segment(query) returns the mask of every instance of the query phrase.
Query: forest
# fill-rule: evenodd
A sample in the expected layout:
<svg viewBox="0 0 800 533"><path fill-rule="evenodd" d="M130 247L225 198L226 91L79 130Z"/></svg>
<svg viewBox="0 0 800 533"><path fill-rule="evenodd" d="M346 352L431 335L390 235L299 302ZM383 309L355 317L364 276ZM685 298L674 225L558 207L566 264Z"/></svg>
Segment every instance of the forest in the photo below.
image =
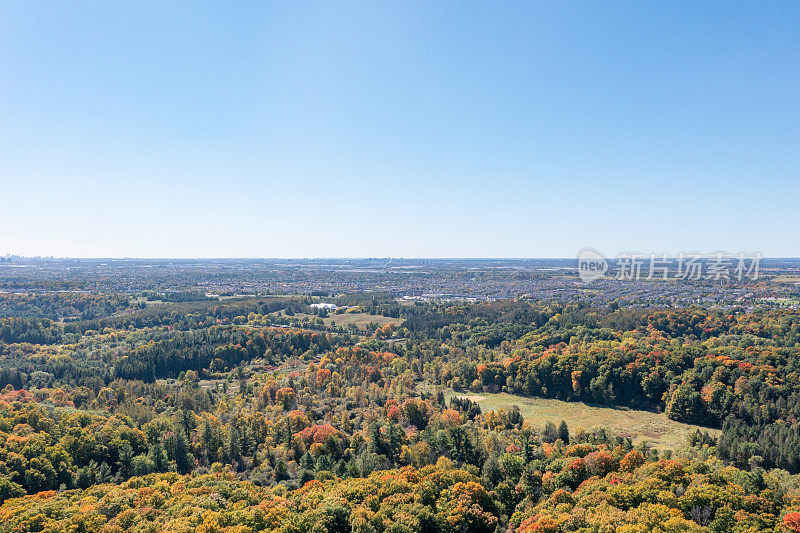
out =
<svg viewBox="0 0 800 533"><path fill-rule="evenodd" d="M85 293L5 296L0 328L0 532L79 531L483 532L800 531L800 313L790 309L700 308L651 309L510 300L491 302L405 302L385 293L290 297L202 298L189 292L167 297ZM679 450L665 449L596 427L571 427L557 418L540 427L529 424L518 408L482 409L479 394L498 392L663 413L671 419L700 426ZM338 325L348 312L373 315L376 321L363 327ZM322 300L337 304L334 310L321 310L309 304Z"/></svg>

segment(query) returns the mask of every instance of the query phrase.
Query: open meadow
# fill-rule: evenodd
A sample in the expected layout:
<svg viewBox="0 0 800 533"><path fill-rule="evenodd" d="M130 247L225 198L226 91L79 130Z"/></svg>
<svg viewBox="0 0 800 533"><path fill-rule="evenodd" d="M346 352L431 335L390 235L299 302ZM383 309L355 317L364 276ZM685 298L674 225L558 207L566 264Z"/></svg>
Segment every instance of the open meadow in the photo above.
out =
<svg viewBox="0 0 800 533"><path fill-rule="evenodd" d="M605 428L610 434L630 437L636 444L646 440L659 449L677 449L685 444L687 435L699 428L715 437L721 435L719 430L677 422L669 419L665 414L619 407L611 407L587 404L583 402L568 402L555 399L531 397L502 393L463 394L449 390L444 393L447 399L454 396L464 397L477 401L484 412L518 406L526 422L535 427L544 426L546 422L551 421L557 424L562 420L567 423L572 433L576 433L581 429L589 430L601 427Z"/></svg>
<svg viewBox="0 0 800 533"><path fill-rule="evenodd" d="M338 314L333 313L322 319L326 326L342 326L346 327L354 324L359 330L364 330L368 324L373 323L383 326L392 323L400 325L403 319L382 316L360 312L356 313L348 312ZM314 318L315 315L300 313L294 315L299 318Z"/></svg>

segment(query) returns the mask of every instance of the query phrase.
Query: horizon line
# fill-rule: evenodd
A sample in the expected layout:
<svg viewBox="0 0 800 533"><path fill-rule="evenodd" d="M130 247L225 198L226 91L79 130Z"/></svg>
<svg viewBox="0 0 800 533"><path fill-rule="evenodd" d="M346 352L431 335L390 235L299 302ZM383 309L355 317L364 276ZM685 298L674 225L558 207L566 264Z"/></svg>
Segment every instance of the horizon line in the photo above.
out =
<svg viewBox="0 0 800 533"><path fill-rule="evenodd" d="M261 256L177 256L170 257L164 256L52 256L41 255L30 256L11 254L5 254L0 257L26 259L69 260L200 260L365 260L374 259L397 260L577 260L579 257L535 256L522 257L508 256L410 256L406 257L396 256L278 256L271 257ZM800 256L761 256L761 260L772 259L791 259L800 260ZM700 254L701 258L713 257L713 254ZM610 260L620 259L616 256L603 256ZM667 256L666 260L678 259L678 256ZM642 256L650 255L643 252ZM732 258L738 257L732 254Z"/></svg>

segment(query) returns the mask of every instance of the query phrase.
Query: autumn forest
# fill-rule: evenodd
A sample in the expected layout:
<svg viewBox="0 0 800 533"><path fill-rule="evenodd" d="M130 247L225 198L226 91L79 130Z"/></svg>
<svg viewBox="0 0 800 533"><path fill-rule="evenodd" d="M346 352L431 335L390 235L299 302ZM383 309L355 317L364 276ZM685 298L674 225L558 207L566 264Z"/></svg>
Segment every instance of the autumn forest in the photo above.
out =
<svg viewBox="0 0 800 533"><path fill-rule="evenodd" d="M777 308L715 310L696 307L657 310L508 300L497 302L403 302L383 292L328 298L333 306L313 306L313 297L176 298L160 300L114 294L0 295L8 316L0 322L0 531L473 532L800 531L800 313ZM496 393L666 414L669 419L698 427L678 447L670 448L598 427L584 427L557 419L532 425L516 405L495 409L482 408L481 396ZM51 320L66 306L86 314L73 320Z"/></svg>

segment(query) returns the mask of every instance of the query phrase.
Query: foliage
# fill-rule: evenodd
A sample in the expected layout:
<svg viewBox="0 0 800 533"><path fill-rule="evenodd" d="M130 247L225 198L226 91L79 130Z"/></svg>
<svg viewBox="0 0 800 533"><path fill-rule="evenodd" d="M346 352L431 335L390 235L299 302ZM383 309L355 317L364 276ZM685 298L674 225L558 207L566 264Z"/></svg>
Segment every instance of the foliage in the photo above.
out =
<svg viewBox="0 0 800 533"><path fill-rule="evenodd" d="M404 317L404 324L345 331L309 314L308 299L258 298L226 303L190 295L139 310L131 298L124 311L111 304L95 318L64 323L48 320L46 298L29 300L44 309L37 315L0 317L0 527L0 531L459 531L800 531L800 463L795 451L800 443L800 313L784 309L751 313L694 308L652 311L507 301L493 303L401 305L386 294L340 296L338 303L373 313ZM662 453L601 429L573 431L558 420L532 428L517 407L489 411L476 395L500 391L665 411L672 419L723 428L720 439L696 431L680 454ZM308 329L295 326L298 314L311 316ZM86 302L124 302L115 295L105 295Z"/></svg>

